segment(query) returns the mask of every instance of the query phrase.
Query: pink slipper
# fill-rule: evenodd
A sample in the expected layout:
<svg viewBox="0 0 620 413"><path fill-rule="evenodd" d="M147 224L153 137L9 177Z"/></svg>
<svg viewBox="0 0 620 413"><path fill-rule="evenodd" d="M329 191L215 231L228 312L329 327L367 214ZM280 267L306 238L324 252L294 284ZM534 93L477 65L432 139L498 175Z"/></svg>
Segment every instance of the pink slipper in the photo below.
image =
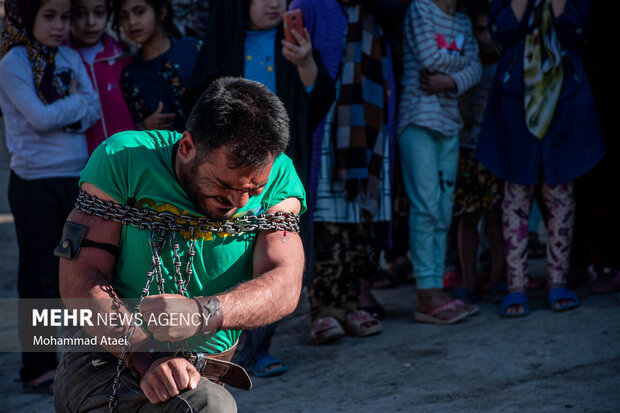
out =
<svg viewBox="0 0 620 413"><path fill-rule="evenodd" d="M436 307L426 312L418 311L414 312L414 317L417 321L438 324L452 324L462 320L468 316L468 312L463 309L451 317L449 318L445 318L437 317L437 315L448 310L455 311L459 309L459 307L455 301L457 300L451 300L441 305Z"/></svg>
<svg viewBox="0 0 620 413"><path fill-rule="evenodd" d="M367 312L363 310L358 310L348 313L345 327L348 334L355 337L364 337L380 333L382 330L382 325L380 321L373 317Z"/></svg>
<svg viewBox="0 0 620 413"><path fill-rule="evenodd" d="M345 333L340 323L336 318L329 316L318 319L313 325L310 334L313 343L317 345L325 344L339 339L345 335Z"/></svg>

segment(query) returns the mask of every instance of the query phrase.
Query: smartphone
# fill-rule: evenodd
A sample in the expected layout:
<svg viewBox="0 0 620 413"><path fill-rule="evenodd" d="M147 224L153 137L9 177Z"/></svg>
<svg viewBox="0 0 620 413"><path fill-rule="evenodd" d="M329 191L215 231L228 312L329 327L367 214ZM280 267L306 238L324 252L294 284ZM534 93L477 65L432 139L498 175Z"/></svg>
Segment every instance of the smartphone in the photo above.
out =
<svg viewBox="0 0 620 413"><path fill-rule="evenodd" d="M296 9L283 13L284 35L286 40L298 46L299 46L297 41L292 32L293 29L303 36L304 34L304 27L303 22L302 13L301 9Z"/></svg>

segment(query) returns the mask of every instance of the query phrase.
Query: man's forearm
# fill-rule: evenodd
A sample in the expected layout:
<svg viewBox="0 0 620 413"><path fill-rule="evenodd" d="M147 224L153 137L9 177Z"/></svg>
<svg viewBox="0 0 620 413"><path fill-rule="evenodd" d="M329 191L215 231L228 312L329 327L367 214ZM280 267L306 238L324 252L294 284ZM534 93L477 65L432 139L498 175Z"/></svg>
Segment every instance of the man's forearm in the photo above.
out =
<svg viewBox="0 0 620 413"><path fill-rule="evenodd" d="M128 334L133 313L120 299L107 279L96 270L81 270L78 277L71 277L71 281L61 279L61 296L68 309L79 309L87 307L96 316L96 320L107 320L103 323L94 322L92 326L86 324L84 328L92 337L104 337L117 340L115 342L122 343ZM132 352L144 346L151 340L147 333L143 331L141 327L137 326L131 340ZM121 355L122 346L103 345L107 350L117 357ZM62 262L61 271L63 270L63 264L76 264ZM107 340L113 343L114 340Z"/></svg>
<svg viewBox="0 0 620 413"><path fill-rule="evenodd" d="M223 312L223 329L250 329L270 324L291 313L296 308L301 291L305 256L302 242L300 236L296 233L287 233L283 231L261 231L258 235L253 251L253 268L254 278L226 292L216 295L221 304ZM301 203L297 198L288 198L268 210L269 213L284 212L300 213Z"/></svg>
<svg viewBox="0 0 620 413"><path fill-rule="evenodd" d="M297 305L301 291L302 278L300 274L294 277L289 274L290 269L284 268L276 268L234 288L228 292L215 296L220 300L224 316L223 329L251 329L270 324L280 319L294 311Z"/></svg>

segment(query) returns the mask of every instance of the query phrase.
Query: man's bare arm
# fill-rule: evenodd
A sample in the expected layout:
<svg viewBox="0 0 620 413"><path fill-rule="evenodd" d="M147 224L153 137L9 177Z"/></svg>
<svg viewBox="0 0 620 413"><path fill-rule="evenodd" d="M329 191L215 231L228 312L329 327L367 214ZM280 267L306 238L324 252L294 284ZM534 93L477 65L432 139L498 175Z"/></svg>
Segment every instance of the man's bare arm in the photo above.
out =
<svg viewBox="0 0 620 413"><path fill-rule="evenodd" d="M110 252L97 248L81 248L75 261L60 258L60 294L66 306L71 309L78 305L84 305L86 301L80 299L88 299L89 307L94 314L113 313L124 314L128 317L133 311L125 307L111 285L116 258ZM121 224L117 222L87 214L74 208L67 220L86 226L87 230L85 238L97 242L118 246L121 232ZM85 326L86 331L93 336L123 338L127 335L128 325L115 327L94 324L94 326ZM107 201L116 201L104 192L91 184L85 183L81 186L85 192ZM138 328L133 336L131 342L134 349L138 348L151 339L142 329ZM119 356L122 349L115 347L107 347L113 355Z"/></svg>
<svg viewBox="0 0 620 413"><path fill-rule="evenodd" d="M304 262L304 255L302 241L297 233L286 232L286 237L282 231L261 231L258 235L253 254L254 278L225 293L215 296L220 300L224 313L223 328L230 329L250 329L272 323L291 313L296 308L301 291ZM267 213L284 212L300 213L301 202L296 198L289 198L269 209Z"/></svg>
<svg viewBox="0 0 620 413"><path fill-rule="evenodd" d="M253 253L253 270L254 278L233 288L226 292L215 295L221 304L223 316L222 329L250 329L273 323L293 311L296 307L301 292L304 256L302 243L298 233L278 231L262 231L258 234ZM164 313L189 313L199 311L196 302L189 298L167 294L146 297L141 303L141 312L145 319ZM177 341L193 336L199 332L195 325L179 325L177 326L149 326L149 330L156 339L163 341ZM299 213L301 206L299 199L291 198L281 202L268 210L267 213L284 212ZM207 299L203 297L196 297L203 306Z"/></svg>
<svg viewBox="0 0 620 413"><path fill-rule="evenodd" d="M72 299L89 299L89 307L95 314L114 313L128 315L133 312L125 307L114 290L110 283L114 274L115 257L108 252L97 248L82 248L76 260L72 261L65 259L60 259L60 288L61 296L67 307L71 309L77 302ZM126 355L125 362L138 371L141 377L140 386L151 403L159 403L177 395L186 388L195 389L201 377L194 367L186 359L165 357L154 362L147 353L132 353ZM75 208L67 219L87 227L86 238L95 242L119 245L122 224L83 213ZM108 326L95 326L84 327L93 336L125 338L129 327L124 325L119 328L112 328ZM137 326L130 343L134 351L154 343L143 329ZM84 183L81 188L86 192L103 200L118 202L92 184ZM106 346L113 355L120 356L122 348ZM84 301L78 303L83 305Z"/></svg>

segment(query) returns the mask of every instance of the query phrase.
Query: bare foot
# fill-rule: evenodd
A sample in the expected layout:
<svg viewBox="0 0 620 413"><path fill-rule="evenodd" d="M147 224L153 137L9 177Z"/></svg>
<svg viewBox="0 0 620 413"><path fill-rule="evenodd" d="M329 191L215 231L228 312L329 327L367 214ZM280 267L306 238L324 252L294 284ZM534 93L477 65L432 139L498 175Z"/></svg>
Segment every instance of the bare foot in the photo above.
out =
<svg viewBox="0 0 620 413"><path fill-rule="evenodd" d="M515 305L506 306L505 311L507 314L516 315L524 314L526 311L525 307L519 304L513 304ZM525 289L510 289L509 292L511 293L515 292L519 292L525 294Z"/></svg>
<svg viewBox="0 0 620 413"><path fill-rule="evenodd" d="M359 307L367 307L381 305L374 296L371 291L372 286L373 282L370 280L360 280L360 288Z"/></svg>
<svg viewBox="0 0 620 413"><path fill-rule="evenodd" d="M554 309L556 309L564 307L572 304L576 301L569 299L562 299L554 303ZM566 285L565 284L555 283L548 283L548 290L550 291L555 288L560 287L565 287Z"/></svg>

